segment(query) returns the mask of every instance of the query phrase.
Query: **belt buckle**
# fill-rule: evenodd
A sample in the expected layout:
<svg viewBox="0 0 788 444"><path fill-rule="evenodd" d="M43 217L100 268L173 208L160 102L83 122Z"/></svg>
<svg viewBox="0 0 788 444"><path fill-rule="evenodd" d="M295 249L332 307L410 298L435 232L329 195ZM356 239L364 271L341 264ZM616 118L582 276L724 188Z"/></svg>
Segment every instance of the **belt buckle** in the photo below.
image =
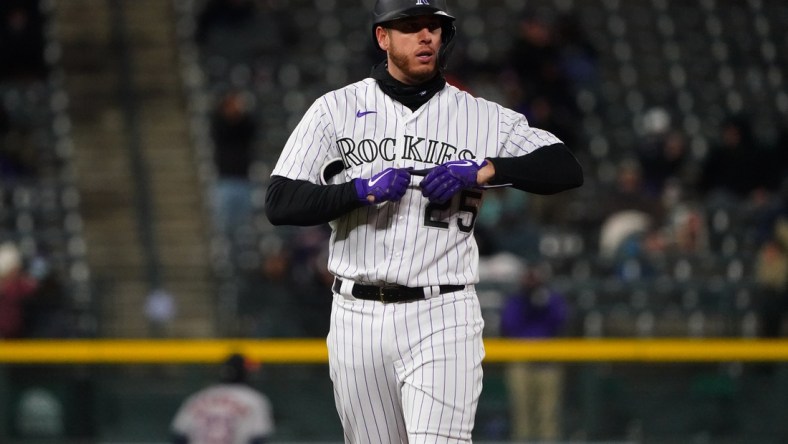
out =
<svg viewBox="0 0 788 444"><path fill-rule="evenodd" d="M400 286L396 284L384 284L378 288L378 293L379 298L382 303L390 303L386 299L387 290L397 290Z"/></svg>

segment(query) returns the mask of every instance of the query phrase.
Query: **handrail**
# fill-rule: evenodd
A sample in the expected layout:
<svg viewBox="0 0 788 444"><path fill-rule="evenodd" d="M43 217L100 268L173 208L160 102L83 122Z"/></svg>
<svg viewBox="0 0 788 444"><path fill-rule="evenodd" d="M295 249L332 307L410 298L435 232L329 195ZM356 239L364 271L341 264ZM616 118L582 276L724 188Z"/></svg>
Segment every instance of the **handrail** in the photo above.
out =
<svg viewBox="0 0 788 444"><path fill-rule="evenodd" d="M134 198L139 232L146 266L145 275L151 289L160 288L161 284L160 262L153 224L155 217L152 202L152 193L150 189L150 178L148 169L143 157L139 118L139 105L135 95L133 76L134 63L128 42L129 33L126 26L126 19L123 7L123 0L110 0L110 4L112 27L112 47L119 56L119 98L125 112L123 113L127 132L127 146L135 188Z"/></svg>

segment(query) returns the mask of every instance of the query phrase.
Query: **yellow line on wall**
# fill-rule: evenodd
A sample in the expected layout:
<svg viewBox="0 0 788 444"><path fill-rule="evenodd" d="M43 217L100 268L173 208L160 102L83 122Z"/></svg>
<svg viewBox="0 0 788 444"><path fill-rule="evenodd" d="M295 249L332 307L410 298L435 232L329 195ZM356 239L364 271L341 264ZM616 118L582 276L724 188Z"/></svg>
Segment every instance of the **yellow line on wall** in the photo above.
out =
<svg viewBox="0 0 788 444"><path fill-rule="evenodd" d="M784 361L788 360L788 340L703 339L587 339L571 340L525 341L501 339L489 339L484 342L487 351L486 360L496 362L527 360L586 362L600 361L609 362L628 361L639 362L663 362Z"/></svg>
<svg viewBox="0 0 788 444"><path fill-rule="evenodd" d="M143 364L216 363L232 352L240 352L259 362L285 364L321 364L327 362L328 355L324 339L281 339L273 340L225 339L139 340L135 339L87 340L24 340L0 341L0 363L81 364ZM788 361L788 340L705 339L589 339L521 340L492 338L485 340L486 362L502 362L527 360L573 362L711 362L734 361Z"/></svg>
<svg viewBox="0 0 788 444"><path fill-rule="evenodd" d="M230 353L239 352L261 362L278 363L323 363L327 361L327 352L324 340L295 339L290 340L154 340L119 339L115 340L40 340L0 342L0 362L11 363L80 363L96 364L100 363L119 364L213 363L221 361Z"/></svg>

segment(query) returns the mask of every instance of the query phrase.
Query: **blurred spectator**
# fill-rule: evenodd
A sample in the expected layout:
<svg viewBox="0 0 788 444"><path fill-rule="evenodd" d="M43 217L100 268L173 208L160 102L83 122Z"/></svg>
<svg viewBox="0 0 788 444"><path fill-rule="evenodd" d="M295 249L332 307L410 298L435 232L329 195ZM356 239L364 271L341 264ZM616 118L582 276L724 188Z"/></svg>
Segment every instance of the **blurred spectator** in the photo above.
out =
<svg viewBox="0 0 788 444"><path fill-rule="evenodd" d="M666 184L672 180L684 180L684 168L687 162L689 150L685 134L681 131L671 127L670 116L663 108L655 108L646 112L642 120L642 135L636 148L637 156L643 174L643 191L659 199L665 190Z"/></svg>
<svg viewBox="0 0 788 444"><path fill-rule="evenodd" d="M761 245L766 242L773 239L775 235L775 229L780 219L788 220L788 176L785 176L778 191L772 195L769 195L770 199L763 205L757 208L747 207L746 211L752 218L754 237L756 245Z"/></svg>
<svg viewBox="0 0 788 444"><path fill-rule="evenodd" d="M244 290L241 295L239 313L252 335L259 337L293 337L302 335L300 322L293 320L292 313L300 313L300 308L296 306L293 297L295 284L292 275L294 264L293 254L290 249L278 247L264 254L259 272L248 276Z"/></svg>
<svg viewBox="0 0 788 444"><path fill-rule="evenodd" d="M156 288L149 293L146 299L144 307L144 312L148 325L150 337L161 338L168 336L168 330L170 325L177 313L177 308L173 295L164 289Z"/></svg>
<svg viewBox="0 0 788 444"><path fill-rule="evenodd" d="M218 84L229 84L239 87L252 87L254 82L269 87L273 85L280 67L286 60L286 52L281 49L285 47L294 48L302 36L293 24L292 10L273 0L208 0L203 9L198 13L195 39L200 47L202 61L211 82Z"/></svg>
<svg viewBox="0 0 788 444"><path fill-rule="evenodd" d="M220 383L211 385L190 396L179 408L171 425L172 437L171 442L175 444L207 443L216 444L263 444L269 441L275 430L271 402L267 396L249 385L249 372L254 369L254 364L243 355L233 354L227 358L221 367Z"/></svg>
<svg viewBox="0 0 788 444"><path fill-rule="evenodd" d="M733 198L748 198L753 191L765 188L775 189L774 167L769 160L766 152L754 135L750 120L743 116L733 116L725 120L720 127L720 139L717 144L712 147L702 166L699 188L703 194L721 194Z"/></svg>
<svg viewBox="0 0 788 444"><path fill-rule="evenodd" d="M591 90L596 90L599 78L598 73L598 51L594 46L583 28L581 20L576 14L566 13L559 16L555 25L556 42L559 49L559 59L562 70L575 88L587 88Z"/></svg>
<svg viewBox="0 0 788 444"><path fill-rule="evenodd" d="M664 221L665 209L660 199L647 194L645 190L643 171L639 163L633 159L625 159L618 164L616 179L613 189L608 193L603 204L604 212L607 216L626 210L637 210L648 216L655 224L660 225Z"/></svg>
<svg viewBox="0 0 788 444"><path fill-rule="evenodd" d="M788 122L782 127L773 150L775 153L775 159L774 164L779 167L776 174L780 181L781 186L785 178L788 178ZM788 121L788 116L786 116L784 120Z"/></svg>
<svg viewBox="0 0 788 444"><path fill-rule="evenodd" d="M661 225L665 217L665 208L663 202L657 197L647 194L645 190L643 171L638 161L632 158L625 158L616 165L615 180L605 194L605 199L600 205L601 209L600 213L603 219L622 211L637 211L643 214L655 225Z"/></svg>
<svg viewBox="0 0 788 444"><path fill-rule="evenodd" d="M580 151L583 146L581 142L581 132L580 121L577 116L567 112L566 108L556 106L547 96L539 94L534 94L522 111L528 120L529 124L533 127L542 129L551 132L562 140L567 146L572 147L573 151Z"/></svg>
<svg viewBox="0 0 788 444"><path fill-rule="evenodd" d="M521 282L521 276L525 261L522 255L518 255L510 252L502 251L495 251L487 255L480 257L479 273L480 281L485 283L499 286L507 288L514 288Z"/></svg>
<svg viewBox="0 0 788 444"><path fill-rule="evenodd" d="M481 263L489 256L497 253L500 249L498 242L497 227L503 216L504 206L506 198L504 188L488 190L484 196L484 204L479 211L474 232L474 236L478 245Z"/></svg>
<svg viewBox="0 0 788 444"><path fill-rule="evenodd" d="M788 179L786 179L782 187L778 203L769 216L763 223L767 226L761 229L766 234L758 249L755 266L755 277L758 290L761 314L761 336L772 338L778 337L784 334L782 327L784 317L788 310Z"/></svg>
<svg viewBox="0 0 788 444"><path fill-rule="evenodd" d="M247 226L251 223L252 211L252 196L254 185L250 177L250 168L254 159L254 145L257 134L257 124L251 112L248 100L241 91L231 90L222 96L211 118L211 134L214 145L214 158L217 174L214 195L214 203L216 224L221 233L232 241L238 228Z"/></svg>
<svg viewBox="0 0 788 444"><path fill-rule="evenodd" d="M783 335L782 325L785 313L788 312L788 255L783 242L776 239L765 242L759 249L756 261L756 282L759 294L759 300L761 304L761 336L768 338L776 338ZM788 221L785 221L782 230L788 232Z"/></svg>
<svg viewBox="0 0 788 444"><path fill-rule="evenodd" d="M26 305L35 295L37 288L37 282L24 268L21 254L16 246L11 242L5 242L0 247L0 338L19 338L29 336L29 326L26 321Z"/></svg>
<svg viewBox="0 0 788 444"><path fill-rule="evenodd" d="M530 103L536 96L542 96L552 105L554 114L562 117L567 116L572 116L576 118L580 116L576 103L573 86L565 71L562 62L562 53L557 41L555 32L550 21L539 15L528 11L520 19L518 23L518 31L508 56L509 65L517 75L522 87L524 104ZM574 119L565 123L572 124Z"/></svg>
<svg viewBox="0 0 788 444"><path fill-rule="evenodd" d="M257 10L256 2L253 0L207 0L203 8L199 13L197 19L197 27L195 37L196 41L201 44L206 42L209 38L211 33L217 28L222 28L233 29L254 20Z"/></svg>
<svg viewBox="0 0 788 444"><path fill-rule="evenodd" d="M657 223L644 212L635 210L623 210L615 213L606 219L600 231L600 257L610 260L611 269L615 276L626 281L654 277L660 270L655 265L667 254L674 256L691 256L708 252L710 247L710 237L704 207L695 202L687 201L678 201L669 208L664 223Z"/></svg>
<svg viewBox="0 0 788 444"><path fill-rule="evenodd" d="M529 253L537 250L538 227L535 221L529 218L524 223L523 214L531 215L533 211L532 204L534 196L517 192L508 188L489 189L484 196L484 204L480 210L477 225L476 236L480 244L480 254L491 255L503 252L510 252L522 257Z"/></svg>
<svg viewBox="0 0 788 444"><path fill-rule="evenodd" d="M48 338L69 337L74 333L74 326L69 314L66 298L66 291L61 274L53 267L50 256L44 252L40 252L31 259L28 268L29 275L36 281L36 288L35 295L28 299L25 307L27 323L30 327L30 337Z"/></svg>
<svg viewBox="0 0 788 444"><path fill-rule="evenodd" d="M297 238L295 248L296 259L293 265L293 290L291 296L292 303L297 306L296 310L299 314L298 320L301 324L301 335L309 337L326 337L329 329L332 298L331 287L335 278L327 269L328 257L328 240L330 232L326 226L302 227Z"/></svg>
<svg viewBox="0 0 788 444"><path fill-rule="evenodd" d="M613 257L622 252L622 248L627 248L638 242L637 236L657 229L663 225L665 218L665 210L661 200L644 193L642 170L638 162L631 159L626 159L619 164L615 184L602 204L600 232L600 253L609 257Z"/></svg>
<svg viewBox="0 0 788 444"><path fill-rule="evenodd" d="M19 182L23 182L36 177L39 167L38 153L33 144L33 132L26 123L15 122L5 104L0 103L0 184L14 185Z"/></svg>
<svg viewBox="0 0 788 444"><path fill-rule="evenodd" d="M604 258L632 257L639 255L642 239L651 240L659 236L659 229L645 213L635 210L620 210L607 217L601 226L599 240L599 253Z"/></svg>
<svg viewBox="0 0 788 444"><path fill-rule="evenodd" d="M61 276L53 266L50 257L44 252L39 252L25 263L17 247L11 241L0 245L0 337L60 338L71 336L75 329L66 302L66 290Z"/></svg>
<svg viewBox="0 0 788 444"><path fill-rule="evenodd" d="M38 171L38 166L35 152L28 139L29 135L23 131L12 131L9 139L13 139L7 144L0 145L0 182L12 185L26 182L37 177Z"/></svg>
<svg viewBox="0 0 788 444"><path fill-rule="evenodd" d="M327 336L329 329L331 306L331 287L334 277L328 270L326 266L328 253L325 251L309 257L307 262L300 267L301 271L295 280L295 286L292 296L299 309L299 320L301 324L301 336L322 338Z"/></svg>
<svg viewBox="0 0 788 444"><path fill-rule="evenodd" d="M675 250L678 254L689 255L705 252L709 246L709 241L707 229L708 225L704 211L702 206L688 202L683 202L675 206L671 211L666 224L665 229L668 240L666 248Z"/></svg>
<svg viewBox="0 0 788 444"><path fill-rule="evenodd" d="M504 227L508 228L514 225L520 225L522 214L527 211L528 203L530 196L522 193L513 192L509 189L505 187L493 188L487 191L484 196L484 204L479 212L477 223L484 226L493 227Z"/></svg>
<svg viewBox="0 0 788 444"><path fill-rule="evenodd" d="M510 51L508 59L511 66L519 78L525 92L529 97L540 91L548 96L550 100L554 100L553 91L555 84L563 84L565 79L561 75L559 52L550 23L544 18L529 11L521 17L517 24L517 32Z"/></svg>
<svg viewBox="0 0 788 444"><path fill-rule="evenodd" d="M539 440L554 441L558 439L560 434L560 416L564 379L563 367L556 363L515 362L506 367L506 379L510 397L511 429L511 438L521 440ZM567 319L567 305L563 295L551 288L546 282L549 278L544 268L537 265L528 267L522 274L520 288L517 292L508 296L501 312L501 335L505 337L534 339L551 338L562 335Z"/></svg>
<svg viewBox="0 0 788 444"><path fill-rule="evenodd" d="M0 29L0 79L15 81L40 80L44 78L47 72L47 65L44 58L44 52L45 42L43 32L43 18L39 10L38 1L32 0L4 0L0 9L1 18Z"/></svg>

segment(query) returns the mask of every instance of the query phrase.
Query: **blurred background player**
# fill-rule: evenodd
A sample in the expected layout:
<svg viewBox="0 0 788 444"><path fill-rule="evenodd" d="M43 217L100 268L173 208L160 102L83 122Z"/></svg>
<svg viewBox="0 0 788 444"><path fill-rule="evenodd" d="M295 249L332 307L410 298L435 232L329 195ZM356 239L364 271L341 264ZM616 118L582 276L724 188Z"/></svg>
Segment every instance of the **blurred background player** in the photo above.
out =
<svg viewBox="0 0 788 444"><path fill-rule="evenodd" d="M560 416L564 374L562 365L552 362L514 362L507 365L506 378L510 400L511 438L518 439L557 440L560 433ZM506 337L536 339L557 337L561 334L567 320L567 303L563 295L546 285L546 270L536 265L526 267L522 274L519 290L509 296L501 311L501 335Z"/></svg>
<svg viewBox="0 0 788 444"><path fill-rule="evenodd" d="M181 405L172 423L172 443L177 444L209 443L214 444L265 444L274 433L274 422L270 400L266 396L248 384L248 371L252 365L242 354L233 354L222 364L220 382L205 388L192 395Z"/></svg>

